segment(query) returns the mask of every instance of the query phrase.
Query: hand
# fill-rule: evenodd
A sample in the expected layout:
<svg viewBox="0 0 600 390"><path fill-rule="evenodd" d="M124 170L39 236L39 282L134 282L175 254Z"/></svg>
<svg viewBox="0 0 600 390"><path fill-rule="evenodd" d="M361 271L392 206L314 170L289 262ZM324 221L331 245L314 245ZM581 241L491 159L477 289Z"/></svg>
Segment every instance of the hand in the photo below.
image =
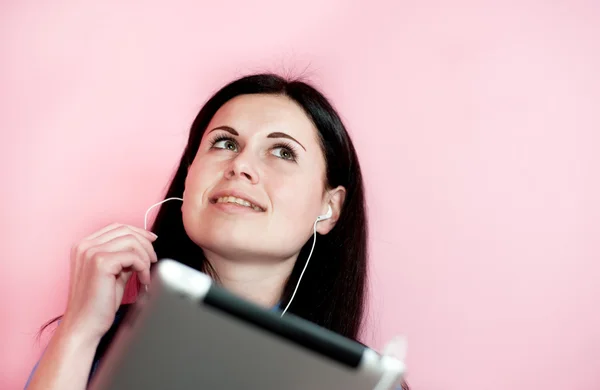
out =
<svg viewBox="0 0 600 390"><path fill-rule="evenodd" d="M115 314L121 303L126 285L133 272L137 272L140 282L146 285L150 283L150 265L158 260L151 243L156 239L156 235L143 229L121 224L112 224L90 235L74 246L71 252L70 277L70 285L67 306L61 325L78 336L81 341L98 342L109 329L113 322Z"/></svg>

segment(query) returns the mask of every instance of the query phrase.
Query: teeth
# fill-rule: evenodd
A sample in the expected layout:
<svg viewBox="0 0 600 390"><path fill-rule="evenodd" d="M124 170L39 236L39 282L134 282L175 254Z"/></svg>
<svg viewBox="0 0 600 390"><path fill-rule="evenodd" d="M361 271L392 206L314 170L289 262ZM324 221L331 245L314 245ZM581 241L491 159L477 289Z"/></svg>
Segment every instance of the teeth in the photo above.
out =
<svg viewBox="0 0 600 390"><path fill-rule="evenodd" d="M226 196L224 197L219 197L216 202L217 203L235 203L243 206L252 208L256 211L262 211L261 208L243 199L234 197L232 196Z"/></svg>

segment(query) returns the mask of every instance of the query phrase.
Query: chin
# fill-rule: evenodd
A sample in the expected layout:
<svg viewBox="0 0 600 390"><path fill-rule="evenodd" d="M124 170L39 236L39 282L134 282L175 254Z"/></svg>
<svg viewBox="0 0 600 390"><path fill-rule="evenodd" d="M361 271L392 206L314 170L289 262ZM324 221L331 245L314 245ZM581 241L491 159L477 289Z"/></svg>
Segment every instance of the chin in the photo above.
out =
<svg viewBox="0 0 600 390"><path fill-rule="evenodd" d="M268 228L262 223L256 220L239 218L225 218L209 213L198 213L192 216L184 214L183 219L185 230L192 241L204 250L231 260L242 259L259 259L276 261L289 258L298 253L304 243L294 243L282 238L288 235L281 231L275 236L271 236Z"/></svg>
<svg viewBox="0 0 600 390"><path fill-rule="evenodd" d="M240 257L246 257L250 254L258 254L266 252L265 248L261 248L256 245L260 242L260 238L255 234L247 232L257 231L261 231L256 229L251 229L244 231L240 229L233 229L222 224L211 224L208 226L196 226L195 229L186 229L191 240L197 245L203 249L227 258L234 259Z"/></svg>

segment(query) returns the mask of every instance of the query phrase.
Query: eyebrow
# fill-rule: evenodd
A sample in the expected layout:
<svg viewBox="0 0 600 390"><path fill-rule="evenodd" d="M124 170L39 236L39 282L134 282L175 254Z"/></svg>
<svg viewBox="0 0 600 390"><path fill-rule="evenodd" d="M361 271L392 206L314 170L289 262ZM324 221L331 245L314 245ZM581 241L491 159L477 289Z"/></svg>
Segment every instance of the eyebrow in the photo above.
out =
<svg viewBox="0 0 600 390"><path fill-rule="evenodd" d="M298 144L306 151L306 148L298 141L289 135L285 133L279 132L273 132L275 133L271 133L266 137L269 138L284 138L289 139L297 143Z"/></svg>
<svg viewBox="0 0 600 390"><path fill-rule="evenodd" d="M281 132L273 132L268 135L267 138L284 138L289 139L297 143L298 144L306 151L306 149L301 143L291 136L285 133ZM217 130L222 130L230 133L231 134L235 136L239 136L239 134L236 130L229 126L219 126L214 128L208 133L210 133Z"/></svg>

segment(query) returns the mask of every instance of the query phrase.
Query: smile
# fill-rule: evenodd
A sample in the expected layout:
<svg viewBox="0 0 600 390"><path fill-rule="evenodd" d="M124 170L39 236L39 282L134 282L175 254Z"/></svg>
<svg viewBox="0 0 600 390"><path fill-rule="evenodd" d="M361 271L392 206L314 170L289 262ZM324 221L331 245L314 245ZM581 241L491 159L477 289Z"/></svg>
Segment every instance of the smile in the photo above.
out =
<svg viewBox="0 0 600 390"><path fill-rule="evenodd" d="M259 212L263 212L265 210L261 208L261 207L254 204L245 199L232 196L222 196L210 201L214 204L223 203L232 203L240 206L247 207Z"/></svg>

